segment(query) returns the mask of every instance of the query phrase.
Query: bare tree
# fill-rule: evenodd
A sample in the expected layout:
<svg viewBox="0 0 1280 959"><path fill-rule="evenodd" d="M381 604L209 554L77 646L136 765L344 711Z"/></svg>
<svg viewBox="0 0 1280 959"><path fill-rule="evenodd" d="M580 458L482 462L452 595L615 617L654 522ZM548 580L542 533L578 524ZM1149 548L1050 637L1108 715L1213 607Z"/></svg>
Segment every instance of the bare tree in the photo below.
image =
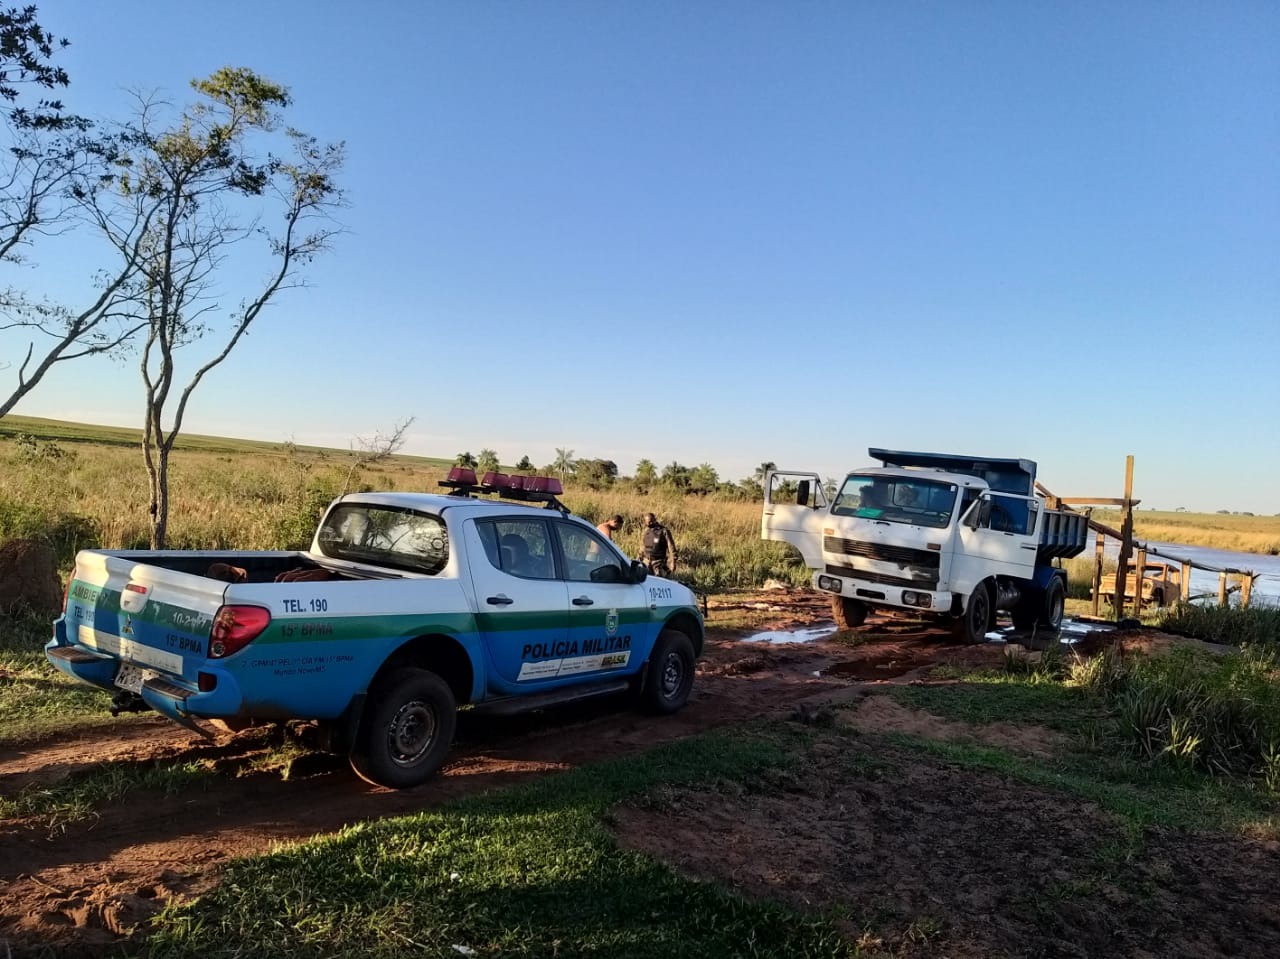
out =
<svg viewBox="0 0 1280 959"><path fill-rule="evenodd" d="M94 224L124 262L136 259L137 273L129 283L134 318L145 325L140 367L145 392L144 457L150 488L151 546L163 548L168 523L168 466L190 398L204 378L230 355L269 303L282 291L304 284L300 273L339 231L330 217L343 198L335 179L344 158L342 145L320 145L315 139L286 126L282 132L294 155L288 161L261 149L279 131L279 112L292 102L287 90L247 69L225 67L191 85L201 97L166 123L172 108L156 100L140 99L137 119L120 132L121 151L111 189L87 195L84 204ZM225 307L215 289L226 283L225 264L235 245L256 239L264 242L263 258L272 264L260 284L233 307ZM184 378L179 371L179 349L216 336L222 345Z"/></svg>
<svg viewBox="0 0 1280 959"><path fill-rule="evenodd" d="M351 447L355 456L346 478L343 489L343 495L349 492L354 479L362 468L389 458L399 451L407 440L406 434L416 417L409 417L394 427L390 433L376 432L373 437L355 437Z"/></svg>
<svg viewBox="0 0 1280 959"><path fill-rule="evenodd" d="M72 230L80 201L104 187L119 144L113 136L94 133L89 120L64 111L62 101L42 97L29 105L21 101L24 86L50 90L69 85L67 73L52 61L55 48L65 47L69 41L53 37L37 22L35 6L0 8L0 99L11 104L3 120L8 133L8 147L0 152L0 261L10 265L26 263L37 240ZM55 363L116 350L143 327L120 309L130 296L126 288L136 266L136 257L126 256L114 269L96 275L97 295L85 309L73 309L49 300L32 297L12 285L0 291L0 332L19 330L30 337L22 360L0 360L0 370L16 366L16 384L7 397L0 393L0 418L36 387Z"/></svg>

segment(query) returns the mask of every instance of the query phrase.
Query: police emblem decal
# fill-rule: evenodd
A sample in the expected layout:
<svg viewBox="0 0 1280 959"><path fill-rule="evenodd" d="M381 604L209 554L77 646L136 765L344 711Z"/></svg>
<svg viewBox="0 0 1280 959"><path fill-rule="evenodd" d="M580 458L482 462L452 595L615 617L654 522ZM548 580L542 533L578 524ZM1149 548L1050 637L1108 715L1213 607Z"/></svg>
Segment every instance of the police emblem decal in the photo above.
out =
<svg viewBox="0 0 1280 959"><path fill-rule="evenodd" d="M605 626L606 635L612 637L617 633L619 621L618 613L617 609L610 609L606 615Z"/></svg>

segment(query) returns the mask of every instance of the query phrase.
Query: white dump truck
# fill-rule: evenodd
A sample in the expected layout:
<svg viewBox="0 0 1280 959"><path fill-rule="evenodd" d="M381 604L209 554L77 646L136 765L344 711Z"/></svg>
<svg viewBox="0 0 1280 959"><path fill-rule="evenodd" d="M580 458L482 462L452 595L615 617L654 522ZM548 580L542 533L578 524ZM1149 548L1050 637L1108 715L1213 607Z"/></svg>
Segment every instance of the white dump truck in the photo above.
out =
<svg viewBox="0 0 1280 959"><path fill-rule="evenodd" d="M835 620L844 629L861 625L870 609L900 611L943 619L964 639L978 643L994 625L997 611L1008 610L1017 629L1060 628L1066 592L1066 574L1055 561L1079 554L1086 546L1087 520L1083 514L1049 509L1035 490L1036 464L1029 460L871 449L868 453L883 466L854 470L830 496L816 473L772 470L766 477L761 537L794 545L814 573L813 586L832 595Z"/></svg>

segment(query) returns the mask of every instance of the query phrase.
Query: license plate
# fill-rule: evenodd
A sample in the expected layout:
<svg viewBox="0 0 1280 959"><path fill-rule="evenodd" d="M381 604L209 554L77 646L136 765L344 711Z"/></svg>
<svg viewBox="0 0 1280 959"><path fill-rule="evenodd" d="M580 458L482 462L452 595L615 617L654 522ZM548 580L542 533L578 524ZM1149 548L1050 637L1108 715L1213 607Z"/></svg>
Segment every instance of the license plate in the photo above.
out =
<svg viewBox="0 0 1280 959"><path fill-rule="evenodd" d="M140 694L145 680L151 676L151 672L129 663L121 663L114 680L116 686L129 692Z"/></svg>

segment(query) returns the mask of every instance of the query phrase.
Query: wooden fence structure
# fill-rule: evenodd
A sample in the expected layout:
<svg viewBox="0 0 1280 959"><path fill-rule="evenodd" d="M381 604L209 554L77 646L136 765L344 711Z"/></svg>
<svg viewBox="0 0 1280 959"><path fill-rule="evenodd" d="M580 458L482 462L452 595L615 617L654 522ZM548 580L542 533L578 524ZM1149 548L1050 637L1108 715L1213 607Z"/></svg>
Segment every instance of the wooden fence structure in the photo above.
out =
<svg viewBox="0 0 1280 959"><path fill-rule="evenodd" d="M1124 494L1122 498L1098 497L1058 497L1037 481L1036 488L1046 498L1049 508L1076 511L1072 507L1083 507L1089 526L1096 534L1095 561L1092 585L1092 611L1094 616L1099 616L1103 592L1105 539L1108 535L1120 542L1113 592L1113 604L1117 620L1123 618L1126 602L1132 598L1134 616L1139 616L1144 606L1143 585L1149 556L1157 556L1180 564L1179 597L1182 601L1190 601L1190 576L1192 568L1218 573L1217 603L1222 607L1228 604L1230 594L1238 589L1241 594L1241 605L1247 607L1250 603L1256 572L1249 570L1220 567L1190 560L1156 548L1135 539L1133 535L1133 510L1141 501L1132 497L1134 456L1127 456ZM1095 506L1118 506L1121 510L1121 526L1118 530L1093 519L1090 513ZM1128 597L1127 590L1131 557L1133 572L1133 597ZM1167 603L1169 584L1166 568L1161 598ZM1240 577L1240 585L1229 585L1229 576Z"/></svg>

